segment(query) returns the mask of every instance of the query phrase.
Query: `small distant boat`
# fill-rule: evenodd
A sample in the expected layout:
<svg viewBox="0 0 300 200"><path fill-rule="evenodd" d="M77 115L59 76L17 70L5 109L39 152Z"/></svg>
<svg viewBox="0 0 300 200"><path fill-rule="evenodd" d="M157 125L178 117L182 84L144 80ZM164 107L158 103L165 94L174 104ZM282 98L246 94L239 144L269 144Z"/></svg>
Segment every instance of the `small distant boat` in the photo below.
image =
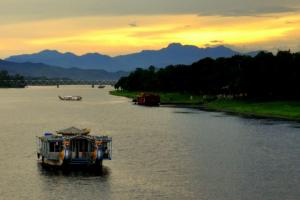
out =
<svg viewBox="0 0 300 200"><path fill-rule="evenodd" d="M61 97L63 96L58 96L60 100L69 101L81 101L82 99L82 97L80 96L65 96Z"/></svg>
<svg viewBox="0 0 300 200"><path fill-rule="evenodd" d="M160 104L160 95L151 93L141 93L137 98L132 101L138 104L138 105L153 106L159 106Z"/></svg>
<svg viewBox="0 0 300 200"><path fill-rule="evenodd" d="M97 167L95 168L102 167L102 160L112 160L112 138L107 136L101 136L89 135L90 131L89 129L80 129L72 127L65 129L56 132L56 134L50 133L46 133L42 136L37 138L37 156L43 165L44 166L55 166L59 167L70 166L74 166Z"/></svg>
<svg viewBox="0 0 300 200"><path fill-rule="evenodd" d="M105 85L99 85L98 88L101 89L105 88Z"/></svg>

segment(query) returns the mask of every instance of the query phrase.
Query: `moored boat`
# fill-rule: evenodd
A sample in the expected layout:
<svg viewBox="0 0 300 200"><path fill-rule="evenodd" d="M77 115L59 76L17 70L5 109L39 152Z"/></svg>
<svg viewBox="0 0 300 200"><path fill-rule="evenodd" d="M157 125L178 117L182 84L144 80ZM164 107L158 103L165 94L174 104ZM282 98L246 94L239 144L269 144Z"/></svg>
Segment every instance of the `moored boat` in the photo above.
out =
<svg viewBox="0 0 300 200"><path fill-rule="evenodd" d="M102 160L112 160L112 138L107 136L102 136L90 135L90 129L80 129L72 127L65 129L56 132L56 134L50 133L46 133L42 136L37 138L37 155L43 165L48 166L56 166L60 167L67 166L73 166L98 167L102 167Z"/></svg>
<svg viewBox="0 0 300 200"><path fill-rule="evenodd" d="M134 100L132 101L135 102L139 105L152 106L159 106L160 104L160 96L158 94L148 93L142 93Z"/></svg>
<svg viewBox="0 0 300 200"><path fill-rule="evenodd" d="M80 96L58 96L60 100L69 101L81 101L82 99L82 97Z"/></svg>

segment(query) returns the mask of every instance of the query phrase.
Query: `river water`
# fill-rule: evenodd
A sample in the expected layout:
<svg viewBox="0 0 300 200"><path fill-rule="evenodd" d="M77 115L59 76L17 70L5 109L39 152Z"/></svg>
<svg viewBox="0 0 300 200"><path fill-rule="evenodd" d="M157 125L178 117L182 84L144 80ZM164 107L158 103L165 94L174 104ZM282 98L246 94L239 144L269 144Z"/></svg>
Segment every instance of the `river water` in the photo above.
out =
<svg viewBox="0 0 300 200"><path fill-rule="evenodd" d="M157 199L242 200L292 200L300 199L300 124L293 122L258 119L243 118L215 112L208 112L192 109L163 107L151 108L132 105L128 99L121 97L109 96L108 91L113 88L98 89L87 86L61 86L60 88L50 87L32 87L24 89L0 89L0 121L1 125L0 140L0 199L6 200L31 199L53 200L64 199L112 199L116 200ZM93 133L113 136L113 161L104 161L104 167L100 174L76 171L66 174L59 171L42 169L37 161L36 152L35 137L47 131L54 131L71 126L76 126L80 128L91 128ZM58 95L83 95L83 102L66 102L58 100Z"/></svg>

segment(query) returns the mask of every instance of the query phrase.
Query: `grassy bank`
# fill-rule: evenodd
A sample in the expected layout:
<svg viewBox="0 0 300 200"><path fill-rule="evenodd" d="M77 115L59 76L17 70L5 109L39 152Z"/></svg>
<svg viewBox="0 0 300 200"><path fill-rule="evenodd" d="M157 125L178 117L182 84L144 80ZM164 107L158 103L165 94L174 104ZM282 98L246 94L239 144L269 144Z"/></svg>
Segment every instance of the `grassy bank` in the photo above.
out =
<svg viewBox="0 0 300 200"><path fill-rule="evenodd" d="M195 96L188 94L175 93L155 92L160 95L161 100L161 104L165 104L182 105L191 105L191 106L195 105L199 105L203 104L203 98L200 96ZM123 91L119 90L114 90L116 91L111 91L110 94L117 96L122 96L127 97L132 99L136 97L140 92Z"/></svg>
<svg viewBox="0 0 300 200"><path fill-rule="evenodd" d="M161 99L161 103L164 104L181 105L194 106L192 107L198 106L203 108L217 111L221 111L251 116L276 118L294 120L300 120L300 101L270 101L258 102L254 101L234 100L229 100L221 99L212 101L211 98L201 96L197 96L188 94L172 93L164 93L160 92ZM134 99L140 92L119 91L118 90L109 92L113 95L126 97Z"/></svg>
<svg viewBox="0 0 300 200"><path fill-rule="evenodd" d="M230 100L216 100L205 104L205 107L211 109L221 111L236 113L264 117L270 117L295 120L300 120L300 101L278 101L256 102L252 101Z"/></svg>

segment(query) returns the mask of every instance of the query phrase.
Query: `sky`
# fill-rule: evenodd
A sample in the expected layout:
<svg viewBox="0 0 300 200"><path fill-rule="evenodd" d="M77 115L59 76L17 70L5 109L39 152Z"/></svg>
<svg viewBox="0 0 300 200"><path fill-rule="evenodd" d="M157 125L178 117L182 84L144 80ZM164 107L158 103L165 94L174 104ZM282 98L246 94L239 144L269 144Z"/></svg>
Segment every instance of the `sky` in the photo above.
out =
<svg viewBox="0 0 300 200"><path fill-rule="evenodd" d="M202 47L207 47L219 45L224 45L240 51L267 50L275 52L281 50L300 51L300 0L183 0L47 0L0 0L0 59L13 55L37 52L46 49L54 49L63 52L73 52L80 55L90 52L96 52L112 56L136 52L146 49L160 49L173 42Z"/></svg>

